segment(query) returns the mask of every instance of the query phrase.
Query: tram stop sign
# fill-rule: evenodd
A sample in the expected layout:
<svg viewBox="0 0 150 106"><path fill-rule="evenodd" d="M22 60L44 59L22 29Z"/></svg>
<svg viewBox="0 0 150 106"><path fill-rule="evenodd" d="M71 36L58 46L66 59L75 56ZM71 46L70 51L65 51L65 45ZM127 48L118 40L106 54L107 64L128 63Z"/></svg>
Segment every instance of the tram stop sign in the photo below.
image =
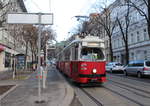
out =
<svg viewBox="0 0 150 106"><path fill-rule="evenodd" d="M44 25L52 25L53 23L53 14L49 13L10 13L12 14L8 14L7 17L7 23L10 24L35 24L39 25L38 41L38 70L39 68L38 72L41 73L40 67L40 62L41 42L40 44L41 40L41 27L39 26ZM38 101L35 102L39 103L42 103L43 100L41 100L41 81L40 81L42 77L42 75L41 74L37 76L39 80L38 81ZM44 84L43 87L44 89Z"/></svg>
<svg viewBox="0 0 150 106"><path fill-rule="evenodd" d="M37 24L48 25L52 25L53 23L53 14L51 13L11 13L7 14L7 23L10 24Z"/></svg>

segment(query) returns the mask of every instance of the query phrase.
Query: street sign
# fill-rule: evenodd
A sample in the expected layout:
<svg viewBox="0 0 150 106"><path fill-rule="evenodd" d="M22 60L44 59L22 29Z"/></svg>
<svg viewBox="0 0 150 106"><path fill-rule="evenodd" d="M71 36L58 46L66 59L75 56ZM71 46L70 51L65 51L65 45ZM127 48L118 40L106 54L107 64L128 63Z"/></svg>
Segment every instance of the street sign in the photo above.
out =
<svg viewBox="0 0 150 106"><path fill-rule="evenodd" d="M11 13L7 15L7 23L10 24L35 24L39 25L38 40L38 70L40 74L41 72L40 68L41 66L41 57L40 59L41 51L41 25L52 25L53 23L53 14L51 13ZM41 103L42 102L41 97L41 80L40 82L41 74L40 76L38 75L38 89L39 101L38 99L37 103Z"/></svg>
<svg viewBox="0 0 150 106"><path fill-rule="evenodd" d="M7 16L7 23L10 24L38 24L48 25L52 25L53 23L53 14L52 13L9 13ZM40 14L41 21L39 24L39 14Z"/></svg>

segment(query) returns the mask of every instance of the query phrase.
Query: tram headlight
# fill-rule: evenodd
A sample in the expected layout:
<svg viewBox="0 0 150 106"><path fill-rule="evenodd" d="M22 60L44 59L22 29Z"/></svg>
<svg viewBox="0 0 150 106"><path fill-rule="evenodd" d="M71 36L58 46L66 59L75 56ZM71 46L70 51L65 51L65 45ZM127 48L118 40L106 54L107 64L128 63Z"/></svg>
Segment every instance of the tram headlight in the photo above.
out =
<svg viewBox="0 0 150 106"><path fill-rule="evenodd" d="M93 69L93 72L94 74L98 72L97 71L96 69Z"/></svg>

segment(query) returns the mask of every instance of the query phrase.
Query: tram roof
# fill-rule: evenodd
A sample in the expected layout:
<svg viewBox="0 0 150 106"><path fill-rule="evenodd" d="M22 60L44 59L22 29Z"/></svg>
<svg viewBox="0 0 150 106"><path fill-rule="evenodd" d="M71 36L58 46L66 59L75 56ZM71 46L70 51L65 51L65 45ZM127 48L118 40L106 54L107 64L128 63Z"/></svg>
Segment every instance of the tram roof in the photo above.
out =
<svg viewBox="0 0 150 106"><path fill-rule="evenodd" d="M67 45L58 55L62 52L67 48L76 43L85 42L97 42L104 43L104 40L103 40L96 36L87 36L84 38L80 38L78 37Z"/></svg>
<svg viewBox="0 0 150 106"><path fill-rule="evenodd" d="M81 41L94 42L103 42L105 41L96 36L87 36L83 39L81 39Z"/></svg>
<svg viewBox="0 0 150 106"><path fill-rule="evenodd" d="M77 42L100 42L104 43L104 40L99 38L100 37L94 36L87 36L84 38L77 37L76 39L69 43L70 44Z"/></svg>

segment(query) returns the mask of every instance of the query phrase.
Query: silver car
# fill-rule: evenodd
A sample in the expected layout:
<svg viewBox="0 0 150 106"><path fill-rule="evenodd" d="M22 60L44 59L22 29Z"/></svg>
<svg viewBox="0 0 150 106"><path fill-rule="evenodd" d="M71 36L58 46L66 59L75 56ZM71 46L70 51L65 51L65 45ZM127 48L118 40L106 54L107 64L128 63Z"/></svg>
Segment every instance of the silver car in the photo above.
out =
<svg viewBox="0 0 150 106"><path fill-rule="evenodd" d="M135 60L137 61L133 61L129 62L129 63L124 69L124 73L126 76L130 74L134 75L138 75L136 76L140 78L145 75L150 75L150 60Z"/></svg>
<svg viewBox="0 0 150 106"><path fill-rule="evenodd" d="M106 71L109 72L113 73L114 72L123 72L123 65L121 63L117 62L108 62L106 65Z"/></svg>

